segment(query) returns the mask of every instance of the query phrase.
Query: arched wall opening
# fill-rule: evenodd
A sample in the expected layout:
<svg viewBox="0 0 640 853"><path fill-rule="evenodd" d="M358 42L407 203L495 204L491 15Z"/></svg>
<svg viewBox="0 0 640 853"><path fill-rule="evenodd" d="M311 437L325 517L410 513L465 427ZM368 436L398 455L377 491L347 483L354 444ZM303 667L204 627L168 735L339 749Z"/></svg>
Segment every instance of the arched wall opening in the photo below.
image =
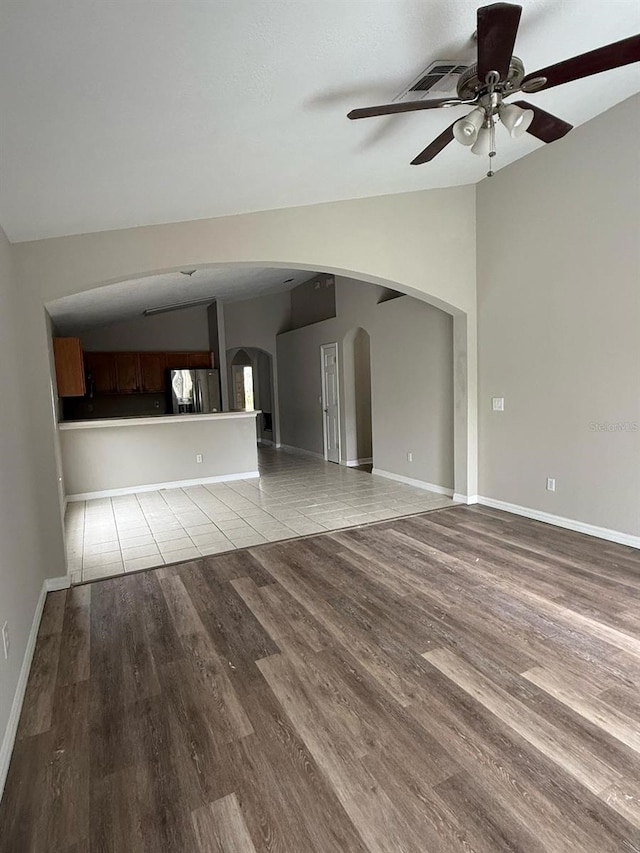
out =
<svg viewBox="0 0 640 853"><path fill-rule="evenodd" d="M270 353L260 348L251 346L243 346L226 349L226 358L228 374L228 380L229 406L230 410L240 408L241 396L238 392L237 383L239 379L234 368L248 366L252 367L253 393L253 406L261 412L256 421L257 439L259 443L267 445L279 444L279 438L277 430L277 412L278 404L274 389L273 359Z"/></svg>
<svg viewBox="0 0 640 853"><path fill-rule="evenodd" d="M192 268L213 268L232 264L247 267L305 270L345 276L397 290L432 304L453 315L455 396L455 489L462 500L472 499L477 493L477 411L476 192L474 185L395 194L191 221L98 232L13 244L11 252L21 299L21 332L30 357L24 367L24 380L31 388L34 464L40 473L41 486L39 500L55 563L64 562L63 552L55 545L62 537L58 508L58 472L55 461L58 432L50 410L50 336L45 308L49 302L117 282Z"/></svg>
<svg viewBox="0 0 640 853"><path fill-rule="evenodd" d="M287 261L278 262L268 261L269 267L274 268L305 270L335 275L392 289L420 300L440 309L451 315L453 319L454 430L454 497L462 502L474 501L477 490L477 423L475 394L477 369L475 313L469 313L433 294L426 292L397 279L383 277L359 270L342 269L327 265L305 264ZM198 263L186 260L178 265L141 272L139 268L124 279L117 281L94 281L89 288L67 283L65 290L80 293L97 288L105 288L121 282L171 272L197 265L201 269L215 269L219 263ZM238 261L236 266L249 268L264 267L267 263ZM277 397L278 378L274 376L274 396ZM277 430L277 412L274 424ZM279 438L276 434L274 441L278 443Z"/></svg>
<svg viewBox="0 0 640 853"><path fill-rule="evenodd" d="M369 333L363 328L359 327L348 331L342 342L342 374L344 378L343 398L344 402L344 434L343 438L344 456L347 464L361 465L373 462L371 363L371 341Z"/></svg>

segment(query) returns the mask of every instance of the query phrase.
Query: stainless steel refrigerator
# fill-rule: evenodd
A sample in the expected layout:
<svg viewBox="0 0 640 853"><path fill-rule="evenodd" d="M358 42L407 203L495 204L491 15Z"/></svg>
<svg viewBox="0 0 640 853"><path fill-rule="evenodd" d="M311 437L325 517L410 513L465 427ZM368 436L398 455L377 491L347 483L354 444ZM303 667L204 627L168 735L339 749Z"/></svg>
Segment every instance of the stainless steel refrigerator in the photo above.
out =
<svg viewBox="0 0 640 853"><path fill-rule="evenodd" d="M218 370L208 369L186 369L182 370L170 370L169 385L173 414L204 413L221 411L221 404L219 374Z"/></svg>

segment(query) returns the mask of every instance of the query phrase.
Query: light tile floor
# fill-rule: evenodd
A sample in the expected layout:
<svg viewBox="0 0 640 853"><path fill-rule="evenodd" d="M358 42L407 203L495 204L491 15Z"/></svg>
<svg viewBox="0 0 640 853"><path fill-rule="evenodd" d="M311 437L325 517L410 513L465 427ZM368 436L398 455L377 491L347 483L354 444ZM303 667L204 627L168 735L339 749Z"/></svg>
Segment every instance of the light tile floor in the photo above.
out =
<svg viewBox="0 0 640 853"><path fill-rule="evenodd" d="M119 496L69 504L65 519L68 565L73 584L269 542L365 524L451 505L449 498L367 473L293 453L269 448L260 450L260 478Z"/></svg>

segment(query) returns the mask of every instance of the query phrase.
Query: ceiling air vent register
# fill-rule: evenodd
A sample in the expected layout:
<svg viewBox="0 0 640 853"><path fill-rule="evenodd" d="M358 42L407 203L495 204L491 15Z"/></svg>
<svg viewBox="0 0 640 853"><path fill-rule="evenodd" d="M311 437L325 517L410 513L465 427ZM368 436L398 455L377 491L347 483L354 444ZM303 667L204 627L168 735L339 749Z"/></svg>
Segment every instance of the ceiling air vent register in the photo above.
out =
<svg viewBox="0 0 640 853"><path fill-rule="evenodd" d="M418 100L422 97L436 94L443 97L450 96L457 97L457 82L462 74L470 66L451 60L436 60L428 65L394 100L394 102L406 100Z"/></svg>

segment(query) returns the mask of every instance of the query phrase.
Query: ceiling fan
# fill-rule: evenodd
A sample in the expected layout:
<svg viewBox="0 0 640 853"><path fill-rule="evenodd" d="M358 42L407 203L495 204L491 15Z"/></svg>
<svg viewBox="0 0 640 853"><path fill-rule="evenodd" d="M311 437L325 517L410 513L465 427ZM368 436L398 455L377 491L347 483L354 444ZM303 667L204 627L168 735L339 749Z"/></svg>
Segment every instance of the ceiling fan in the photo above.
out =
<svg viewBox="0 0 640 853"><path fill-rule="evenodd" d="M457 83L457 99L449 98L400 102L352 110L348 115L349 120L429 109L468 106L473 108L467 116L451 124L410 163L415 166L430 161L454 139L471 149L474 154L495 157L495 126L501 121L513 139L527 132L547 144L564 136L572 129L572 125L522 100L506 104L505 99L519 92L530 94L635 62L640 61L640 34L565 60L527 75L523 63L513 52L522 9L520 5L498 2L477 9L477 62L462 73ZM490 164L488 176L494 175Z"/></svg>

